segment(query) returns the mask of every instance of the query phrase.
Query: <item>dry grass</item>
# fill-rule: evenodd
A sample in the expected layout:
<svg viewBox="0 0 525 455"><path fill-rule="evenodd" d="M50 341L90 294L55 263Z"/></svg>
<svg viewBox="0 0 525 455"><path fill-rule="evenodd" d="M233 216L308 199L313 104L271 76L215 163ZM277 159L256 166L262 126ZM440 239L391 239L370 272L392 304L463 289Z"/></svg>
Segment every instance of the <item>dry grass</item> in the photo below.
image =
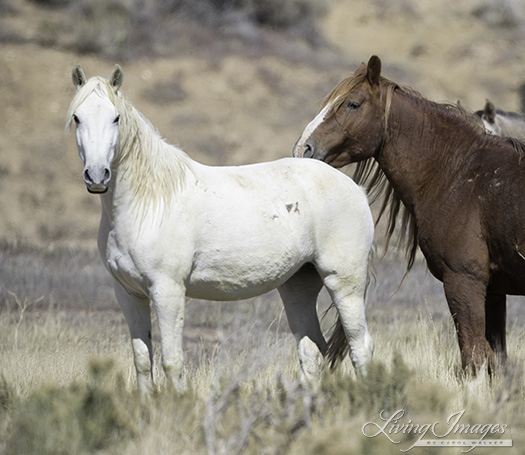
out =
<svg viewBox="0 0 525 455"><path fill-rule="evenodd" d="M112 298L104 303L92 301L91 283L99 280L104 288L108 282L95 254L81 250L53 250L24 246L2 245L1 273L12 267L11 291L3 294L0 303L0 453L83 453L292 454L328 453L332 454L397 453L401 446L408 447L415 436L405 434L399 447L382 437L365 438L360 430L366 421L379 422L379 413L405 409L414 423L443 422L453 413L465 409L465 423L497 423L510 425L504 437L514 439L514 447L497 453L521 453L525 422L522 413L525 397L522 344L525 328L515 316L521 312L518 303L510 303L509 352L509 368L493 379L465 380L458 371L459 359L454 331L437 285L420 262L396 292L402 273L396 263L387 259L375 268L381 279L371 285L367 310L370 329L375 341L375 361L366 381L357 381L347 361L335 372L326 371L320 394L312 398L298 383L298 369L293 339L288 333L279 300L274 293L244 302L232 303L188 302L185 335L187 362L185 393L178 397L168 390L158 364L154 372L159 391L147 406L141 406L137 397L127 327ZM60 278L51 283L39 266L45 262L48 269L60 270ZM70 289L69 300L63 301L56 288ZM82 270L91 271L93 278L82 281ZM459 449L440 449L439 453L458 453ZM326 306L326 296L322 296L320 306Z"/></svg>

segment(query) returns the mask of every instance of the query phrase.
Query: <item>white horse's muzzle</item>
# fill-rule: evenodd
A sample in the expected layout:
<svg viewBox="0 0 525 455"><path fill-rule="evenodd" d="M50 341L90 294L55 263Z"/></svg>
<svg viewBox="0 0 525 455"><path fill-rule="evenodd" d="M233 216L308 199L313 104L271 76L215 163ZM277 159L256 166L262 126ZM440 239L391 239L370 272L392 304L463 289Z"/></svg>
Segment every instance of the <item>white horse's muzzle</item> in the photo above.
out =
<svg viewBox="0 0 525 455"><path fill-rule="evenodd" d="M110 168L106 167L89 167L85 166L83 174L83 178L87 188L88 192L98 194L107 192L109 182L111 178L111 172Z"/></svg>

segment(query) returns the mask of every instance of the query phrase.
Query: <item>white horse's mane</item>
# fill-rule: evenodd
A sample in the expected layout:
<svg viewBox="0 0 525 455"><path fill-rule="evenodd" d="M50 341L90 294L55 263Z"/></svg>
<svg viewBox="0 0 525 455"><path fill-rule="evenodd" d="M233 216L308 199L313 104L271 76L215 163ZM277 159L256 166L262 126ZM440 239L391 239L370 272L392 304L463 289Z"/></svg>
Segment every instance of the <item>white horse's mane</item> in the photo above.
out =
<svg viewBox="0 0 525 455"><path fill-rule="evenodd" d="M90 94L95 93L108 99L115 107L120 116L119 129L119 151L113 166L118 169L119 178L125 177L130 183L133 189L137 206L143 211L148 207L156 208L163 202L168 204L171 199L185 184L187 172L191 172L192 160L181 149L166 142L152 124L134 107L126 96L119 91L116 92L106 79L99 77L93 77L80 87L72 101L67 113L66 122L66 132L70 129L74 113Z"/></svg>

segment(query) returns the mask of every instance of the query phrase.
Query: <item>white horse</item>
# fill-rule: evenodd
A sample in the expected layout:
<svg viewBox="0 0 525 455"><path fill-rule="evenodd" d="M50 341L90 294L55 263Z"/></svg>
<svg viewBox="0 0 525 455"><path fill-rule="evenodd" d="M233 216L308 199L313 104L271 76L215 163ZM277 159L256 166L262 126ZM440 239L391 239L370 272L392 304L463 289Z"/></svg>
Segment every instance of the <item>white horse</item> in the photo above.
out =
<svg viewBox="0 0 525 455"><path fill-rule="evenodd" d="M511 137L519 140L520 141L525 141L525 115L515 112L505 111L500 109L496 109L493 103L487 99L483 110L476 111L476 113L482 120L485 128L488 132L504 137Z"/></svg>
<svg viewBox="0 0 525 455"><path fill-rule="evenodd" d="M349 177L316 160L283 159L275 162L234 167L209 167L191 160L182 150L167 143L119 90L123 79L121 68L116 66L109 81L98 76L88 80L78 65L72 75L77 91L67 114L67 128L74 121L79 152L84 164L83 178L89 192L101 194L102 213L97 244L104 263L114 280L116 295L129 325L139 390L145 396L152 388L152 354L150 300L157 313L164 371L177 391L182 389L183 361L182 341L185 295L198 299L219 300L246 299L278 288L291 330L296 338L302 379L308 385L315 385L319 378L324 355L332 353L332 361L347 348L357 373L363 375L372 356L372 343L365 320L364 299L374 227L366 195ZM339 314L336 330L327 344L321 332L315 302L324 283Z"/></svg>

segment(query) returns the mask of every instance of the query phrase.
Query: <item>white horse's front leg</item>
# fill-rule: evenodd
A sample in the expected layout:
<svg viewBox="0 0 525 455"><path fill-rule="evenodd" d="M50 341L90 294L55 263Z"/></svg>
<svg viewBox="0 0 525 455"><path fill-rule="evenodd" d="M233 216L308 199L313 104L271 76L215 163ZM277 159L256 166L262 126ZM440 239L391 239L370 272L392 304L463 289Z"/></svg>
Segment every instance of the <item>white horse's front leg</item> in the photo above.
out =
<svg viewBox="0 0 525 455"><path fill-rule="evenodd" d="M161 347L163 367L166 375L176 391L182 392L183 388L183 380L184 360L182 346L182 336L184 321L185 287L177 284L171 280L161 280L154 284L151 295L157 314L161 343Z"/></svg>
<svg viewBox="0 0 525 455"><path fill-rule="evenodd" d="M152 349L151 332L151 317L148 297L141 298L130 294L115 280L114 286L117 299L122 309L130 330L132 346L137 377L138 389L143 399L151 393L153 387L152 372L153 353Z"/></svg>

